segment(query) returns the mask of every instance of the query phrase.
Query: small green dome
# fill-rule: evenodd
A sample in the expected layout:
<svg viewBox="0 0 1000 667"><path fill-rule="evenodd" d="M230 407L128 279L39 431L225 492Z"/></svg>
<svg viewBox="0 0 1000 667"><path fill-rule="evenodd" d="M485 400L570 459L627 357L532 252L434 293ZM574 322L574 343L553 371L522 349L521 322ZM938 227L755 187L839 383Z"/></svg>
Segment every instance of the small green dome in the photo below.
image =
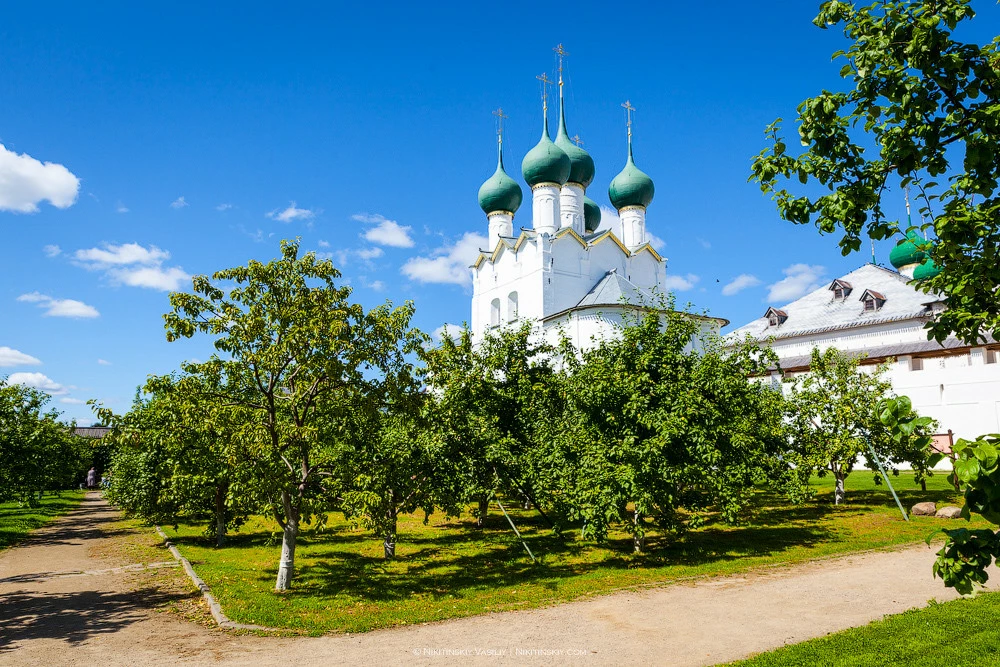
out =
<svg viewBox="0 0 1000 667"><path fill-rule="evenodd" d="M912 230L906 234L906 238L897 244L890 252L890 262L894 268L899 269L908 265L921 263L927 257L926 253L917 247L927 242Z"/></svg>
<svg viewBox="0 0 1000 667"><path fill-rule="evenodd" d="M502 144L500 144L498 151L498 163L495 173L482 184L478 194L479 204L484 212L488 214L498 211L507 211L514 214L522 203L523 195L520 185L505 172L503 163Z"/></svg>
<svg viewBox="0 0 1000 667"><path fill-rule="evenodd" d="M649 176L636 167L633 158L630 140L627 161L625 167L612 181L609 188L609 198L617 211L629 206L638 206L647 207L654 197L654 184Z"/></svg>
<svg viewBox="0 0 1000 667"><path fill-rule="evenodd" d="M596 231L600 224L602 215L599 205L590 198L585 196L584 199L584 207L585 229L587 233L592 233Z"/></svg>
<svg viewBox="0 0 1000 667"><path fill-rule="evenodd" d="M569 156L550 139L546 117L543 126L543 132L539 143L527 153L522 162L522 173L525 180L531 187L543 183L554 183L561 186L567 182L570 174L571 164Z"/></svg>
<svg viewBox="0 0 1000 667"><path fill-rule="evenodd" d="M555 144L566 153L570 160L570 173L567 182L576 183L587 189L595 177L595 165L591 156L583 149L577 145L569 138L567 130L563 103L561 98L560 103L560 124Z"/></svg>
<svg viewBox="0 0 1000 667"><path fill-rule="evenodd" d="M940 274L942 270L929 258L927 258L919 265L914 269L913 278L915 280L922 280L932 278Z"/></svg>

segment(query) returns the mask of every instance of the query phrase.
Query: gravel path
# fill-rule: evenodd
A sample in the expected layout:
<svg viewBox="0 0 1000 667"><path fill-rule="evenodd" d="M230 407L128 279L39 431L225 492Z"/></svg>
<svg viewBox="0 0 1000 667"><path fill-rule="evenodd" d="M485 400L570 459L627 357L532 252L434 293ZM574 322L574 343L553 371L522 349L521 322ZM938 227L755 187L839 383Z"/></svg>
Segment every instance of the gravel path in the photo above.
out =
<svg viewBox="0 0 1000 667"><path fill-rule="evenodd" d="M929 573L934 553L924 545L893 551L851 556L751 575L715 578L635 592L624 592L537 610L502 613L356 635L333 635L317 638L273 638L232 635L182 620L178 615L154 611L154 607L170 600L171 594L157 587L143 587L122 553L115 562L93 555L113 528L115 513L95 494L90 494L79 509L41 530L23 544L0 554L0 665L94 664L111 665L210 664L230 665L437 664L460 662L711 665L851 627L894 613L956 597Z"/></svg>

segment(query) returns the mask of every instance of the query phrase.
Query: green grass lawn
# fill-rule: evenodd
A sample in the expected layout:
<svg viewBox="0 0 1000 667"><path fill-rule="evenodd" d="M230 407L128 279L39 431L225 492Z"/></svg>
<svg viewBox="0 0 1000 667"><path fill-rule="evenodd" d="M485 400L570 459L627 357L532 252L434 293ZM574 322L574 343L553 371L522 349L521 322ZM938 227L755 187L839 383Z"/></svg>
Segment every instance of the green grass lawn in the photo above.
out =
<svg viewBox="0 0 1000 667"><path fill-rule="evenodd" d="M53 492L43 495L39 507L32 507L22 506L17 503L0 503L0 550L6 549L27 536L29 532L38 528L55 518L68 512L78 506L82 500L85 492L77 490Z"/></svg>
<svg viewBox="0 0 1000 667"><path fill-rule="evenodd" d="M894 615L866 625L762 654L748 660L731 664L740 667L780 667L801 666L872 667L884 665L975 667L1000 664L1000 631L997 627L997 619L1000 615L1000 593L985 593L970 599L960 599Z"/></svg>
<svg viewBox="0 0 1000 667"><path fill-rule="evenodd" d="M831 478L816 481L817 499L797 507L760 492L758 509L745 526L733 527L713 522L678 539L654 534L647 539L648 554L632 555L630 537L622 532L612 534L610 541L602 545L580 540L578 529L556 538L534 511L512 510L512 516L539 561L533 565L494 505L485 530L477 530L471 518L446 520L437 514L424 526L422 515L406 517L400 522L396 561L384 562L379 539L332 516L326 532L304 529L299 541L293 590L281 595L273 592L281 538L274 520L254 519L231 537L227 548L214 549L199 525L165 528L211 588L232 620L308 633L351 632L541 605L632 587L660 584L685 578L727 574L921 541L936 528L956 525L960 522L921 516L904 522L887 488L873 485L871 474L857 471L848 480L848 505L833 507ZM932 477L924 493L906 476L899 476L893 481L906 508L922 500L961 504L943 476Z"/></svg>

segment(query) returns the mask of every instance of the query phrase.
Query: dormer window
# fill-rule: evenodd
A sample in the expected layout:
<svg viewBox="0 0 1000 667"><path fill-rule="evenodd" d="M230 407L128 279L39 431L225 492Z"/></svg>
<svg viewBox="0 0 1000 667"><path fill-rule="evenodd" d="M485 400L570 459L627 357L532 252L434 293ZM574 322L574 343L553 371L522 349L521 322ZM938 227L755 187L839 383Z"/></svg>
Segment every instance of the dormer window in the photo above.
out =
<svg viewBox="0 0 1000 667"><path fill-rule="evenodd" d="M783 323L787 320L787 312L772 307L767 310L764 317L768 319L769 326L776 327Z"/></svg>
<svg viewBox="0 0 1000 667"><path fill-rule="evenodd" d="M884 304L887 298L882 294L873 290L865 290L860 300L864 303L864 312L873 312L879 310Z"/></svg>
<svg viewBox="0 0 1000 667"><path fill-rule="evenodd" d="M833 293L835 300L844 300L851 292L853 288L851 284L843 280L837 279L831 284L829 288Z"/></svg>

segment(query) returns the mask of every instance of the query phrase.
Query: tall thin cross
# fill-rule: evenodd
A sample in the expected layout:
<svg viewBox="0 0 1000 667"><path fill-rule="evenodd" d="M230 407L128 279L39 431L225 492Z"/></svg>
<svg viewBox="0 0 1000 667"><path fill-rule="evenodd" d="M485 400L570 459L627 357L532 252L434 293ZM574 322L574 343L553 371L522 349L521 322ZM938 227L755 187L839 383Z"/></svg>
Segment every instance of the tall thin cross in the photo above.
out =
<svg viewBox="0 0 1000 667"><path fill-rule="evenodd" d="M628 100L620 106L626 109L627 117L627 131L629 142L631 142L632 134L632 113L635 109Z"/></svg>
<svg viewBox="0 0 1000 667"><path fill-rule="evenodd" d="M498 143L502 144L503 132L503 126L504 120L509 118L509 116L504 114L502 107L492 112L492 113L497 119L497 127Z"/></svg>
<svg viewBox="0 0 1000 667"><path fill-rule="evenodd" d="M541 74L535 78L542 82L542 90L543 112L547 112L547 87L553 83L547 76L544 72Z"/></svg>
<svg viewBox="0 0 1000 667"><path fill-rule="evenodd" d="M559 77L558 81L560 96L562 99L563 91L563 63L564 57L570 55L565 50L560 42L553 50L558 55L558 73Z"/></svg>
<svg viewBox="0 0 1000 667"><path fill-rule="evenodd" d="M578 134L576 134L570 139L578 146L582 145L584 143L582 139L580 138Z"/></svg>

